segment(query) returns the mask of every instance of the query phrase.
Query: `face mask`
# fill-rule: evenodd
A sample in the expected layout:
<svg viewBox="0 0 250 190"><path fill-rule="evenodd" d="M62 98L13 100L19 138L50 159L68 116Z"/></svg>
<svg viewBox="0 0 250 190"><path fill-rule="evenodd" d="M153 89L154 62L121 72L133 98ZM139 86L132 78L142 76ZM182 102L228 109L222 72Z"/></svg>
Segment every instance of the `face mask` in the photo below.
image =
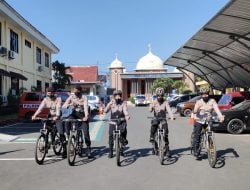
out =
<svg viewBox="0 0 250 190"><path fill-rule="evenodd" d="M50 98L53 99L55 96L56 95L52 94L47 96Z"/></svg>
<svg viewBox="0 0 250 190"><path fill-rule="evenodd" d="M77 96L79 98L81 96L81 92L75 92L75 96Z"/></svg>
<svg viewBox="0 0 250 190"><path fill-rule="evenodd" d="M158 97L157 100L158 102L162 103L164 99L162 98L164 97Z"/></svg>
<svg viewBox="0 0 250 190"><path fill-rule="evenodd" d="M205 96L207 97L202 97L203 100L206 104L208 102L209 98L209 96Z"/></svg>
<svg viewBox="0 0 250 190"><path fill-rule="evenodd" d="M117 104L121 104L121 101L123 100L119 99L115 99L116 103Z"/></svg>

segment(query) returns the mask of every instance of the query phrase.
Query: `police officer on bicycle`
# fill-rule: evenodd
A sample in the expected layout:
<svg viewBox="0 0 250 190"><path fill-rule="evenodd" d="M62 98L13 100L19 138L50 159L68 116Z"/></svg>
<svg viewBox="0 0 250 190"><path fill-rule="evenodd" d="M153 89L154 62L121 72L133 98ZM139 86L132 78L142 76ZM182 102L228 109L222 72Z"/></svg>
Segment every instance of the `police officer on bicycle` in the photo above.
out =
<svg viewBox="0 0 250 190"><path fill-rule="evenodd" d="M88 158L91 158L91 143L89 131L89 125L88 120L89 116L88 107L88 102L87 97L82 94L82 87L78 85L76 86L75 86L73 90L73 94L70 95L66 101L63 106L63 108L67 108L70 106L74 108L72 114L67 118L72 119L82 119L82 123L81 121L78 126L78 130L83 130L85 141L85 142L87 146L87 152ZM66 124L67 128L70 128L70 126Z"/></svg>
<svg viewBox="0 0 250 190"><path fill-rule="evenodd" d="M150 105L149 111L152 112L154 112L154 117L156 117L155 119L151 120L150 140L151 143L154 143L155 140L154 137L160 122L157 118L157 117L162 118L166 118L167 121L168 115L168 113L172 121L173 119L174 121L174 117L170 107L168 103L164 98L164 89L160 87L156 89L156 92L157 100L153 101ZM169 154L166 156L170 156L169 146L168 133L168 126L167 122L162 126L165 132L165 138L166 152ZM155 154L155 153L153 149L153 154Z"/></svg>
<svg viewBox="0 0 250 190"><path fill-rule="evenodd" d="M111 114L110 119L119 119L124 118L126 119L117 125L119 126L121 133L121 142L125 147L128 143L128 142L126 138L127 136L127 123L130 118L127 107L127 102L122 100L122 91L118 90L117 90L113 92L113 99L109 102L104 111L106 113L110 111L111 111ZM113 145L114 147L113 141L114 143L113 136L113 131L115 130L115 126L114 124L110 124L109 127L109 158L112 158L113 156ZM123 155L123 152L121 152L121 155Z"/></svg>
<svg viewBox="0 0 250 190"><path fill-rule="evenodd" d="M62 131L62 126L60 120L61 110L61 106L62 102L60 97L56 97L55 93L55 89L53 87L49 87L47 91L47 97L44 98L39 107L32 117L32 121L33 120L37 119L37 116L41 113L44 108L49 108L49 113L48 118L52 118L53 120L53 122L49 121L45 122L48 127L52 127L55 122L58 131L60 135L60 139L62 143L62 145L65 141L65 137L63 132ZM67 145L63 146L63 157L65 157L64 151L65 153L66 149L66 146Z"/></svg>
<svg viewBox="0 0 250 190"><path fill-rule="evenodd" d="M199 158L200 152L200 143L202 127L203 128L207 127L205 126L207 125L202 123L202 119L208 117L207 113L212 114L213 111L215 111L219 118L220 122L223 122L224 118L220 110L219 109L217 104L215 100L211 98L210 99L209 93L210 89L208 87L204 87L200 89L200 94L202 98L196 102L193 112L191 115L192 120L193 119L197 119L194 124L194 130L193 128L194 136L193 145L192 145L194 148L194 156L198 158Z"/></svg>

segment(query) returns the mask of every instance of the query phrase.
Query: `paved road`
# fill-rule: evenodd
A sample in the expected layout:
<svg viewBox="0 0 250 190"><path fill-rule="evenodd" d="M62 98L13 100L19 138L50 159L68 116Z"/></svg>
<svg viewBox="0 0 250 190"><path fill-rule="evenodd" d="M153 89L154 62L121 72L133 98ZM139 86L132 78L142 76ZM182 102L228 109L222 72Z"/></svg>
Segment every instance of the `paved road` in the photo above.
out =
<svg viewBox="0 0 250 190"><path fill-rule="evenodd" d="M146 108L140 107L138 108L130 108L131 118L128 128L128 134L129 146L123 159L121 167L117 167L114 159L107 159L107 138L108 128L101 122L91 124L91 135L93 140L93 148L94 158L90 160L86 158L77 159L76 166L70 167L66 161L54 156L51 151L48 159L43 166L37 165L34 160L34 139L38 136L39 124L21 124L14 126L4 128L0 128L0 133L7 133L13 135L18 135L22 138L11 143L0 142L0 169L1 189L5 190L26 189L24 190L43 189L58 189L62 190L67 189L108 190L117 189L121 190L136 189L151 190L176 189L184 190L188 189L197 190L217 189L224 190L250 190L250 184L248 180L250 174L250 135L232 135L220 133L216 135L216 141L219 159L215 169L210 168L207 160L197 161L190 155L189 144L189 139L192 128L185 118L179 118L175 121L169 121L170 136L172 159L165 161L163 167L156 156L151 155L151 146L148 141L149 137L149 120L144 118L149 115ZM22 128L20 135L20 128Z"/></svg>

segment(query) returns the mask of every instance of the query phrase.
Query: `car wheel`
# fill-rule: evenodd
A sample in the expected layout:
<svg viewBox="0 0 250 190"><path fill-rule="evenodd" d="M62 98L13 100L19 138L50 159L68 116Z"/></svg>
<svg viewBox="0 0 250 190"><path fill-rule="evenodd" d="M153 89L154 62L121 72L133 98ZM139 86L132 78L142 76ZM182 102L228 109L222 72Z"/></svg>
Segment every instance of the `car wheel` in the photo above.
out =
<svg viewBox="0 0 250 190"><path fill-rule="evenodd" d="M184 116L186 117L190 117L192 112L192 110L190 109L185 109L183 113Z"/></svg>
<svg viewBox="0 0 250 190"><path fill-rule="evenodd" d="M236 118L231 120L230 120L227 125L227 131L232 134L241 134L244 130L244 122L241 120Z"/></svg>

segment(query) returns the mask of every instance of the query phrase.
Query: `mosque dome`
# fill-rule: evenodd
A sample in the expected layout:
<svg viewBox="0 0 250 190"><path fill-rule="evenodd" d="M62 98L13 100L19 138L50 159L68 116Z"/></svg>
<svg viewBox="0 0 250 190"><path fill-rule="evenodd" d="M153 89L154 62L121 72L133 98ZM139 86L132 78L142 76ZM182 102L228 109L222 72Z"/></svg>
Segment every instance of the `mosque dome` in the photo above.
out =
<svg viewBox="0 0 250 190"><path fill-rule="evenodd" d="M117 58L117 55L115 59L116 60L113 60L110 66L110 68L123 68L122 62Z"/></svg>
<svg viewBox="0 0 250 190"><path fill-rule="evenodd" d="M139 59L139 60L136 67L136 71L165 71L166 69L164 67L163 62L158 56L154 55L151 51L151 47L149 44L149 50L148 54Z"/></svg>

